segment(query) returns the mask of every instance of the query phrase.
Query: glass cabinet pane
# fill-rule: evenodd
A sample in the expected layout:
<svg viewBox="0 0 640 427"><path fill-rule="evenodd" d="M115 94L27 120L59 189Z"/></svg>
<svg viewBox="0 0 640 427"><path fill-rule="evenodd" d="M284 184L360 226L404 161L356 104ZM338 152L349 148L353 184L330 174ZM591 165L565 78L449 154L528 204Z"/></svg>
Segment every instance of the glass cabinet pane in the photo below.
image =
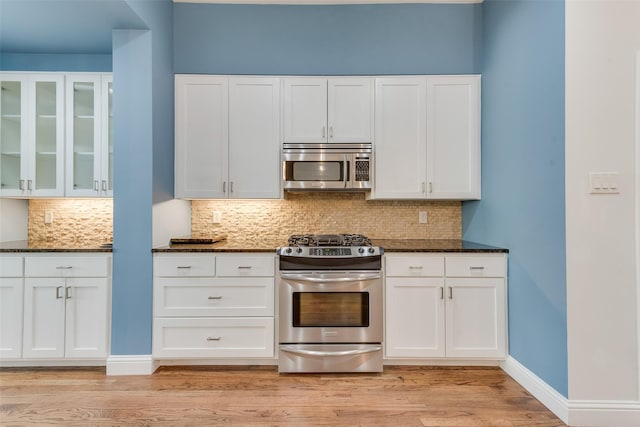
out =
<svg viewBox="0 0 640 427"><path fill-rule="evenodd" d="M94 100L95 94L93 82L73 82L73 88L73 188L90 190L94 188L94 129L95 123Z"/></svg>
<svg viewBox="0 0 640 427"><path fill-rule="evenodd" d="M57 142L56 138L57 132L57 113L58 115L56 100L57 92L56 82L36 82L35 87L36 104L35 153L35 189L55 189L57 184L56 180L57 170Z"/></svg>
<svg viewBox="0 0 640 427"><path fill-rule="evenodd" d="M0 86L0 185L2 190L16 190L20 189L21 167L22 119L21 115L22 107L22 86L20 81L1 81Z"/></svg>

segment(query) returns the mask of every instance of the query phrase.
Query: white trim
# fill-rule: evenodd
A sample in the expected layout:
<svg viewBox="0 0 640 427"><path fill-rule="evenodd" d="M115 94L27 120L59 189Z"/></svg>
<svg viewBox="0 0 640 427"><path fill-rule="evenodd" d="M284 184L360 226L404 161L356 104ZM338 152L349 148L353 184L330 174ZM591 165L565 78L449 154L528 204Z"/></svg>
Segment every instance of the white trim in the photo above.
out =
<svg viewBox="0 0 640 427"><path fill-rule="evenodd" d="M277 366L278 362L277 359L272 358L258 359L235 359L213 358L208 359L159 359L155 360L156 368L163 366Z"/></svg>
<svg viewBox="0 0 640 427"><path fill-rule="evenodd" d="M5 359L0 361L0 367L94 367L94 366L98 367L107 365L105 359Z"/></svg>
<svg viewBox="0 0 640 427"><path fill-rule="evenodd" d="M579 401L569 401L569 425L574 426L580 426L627 427L637 427L640 423L640 402L616 401Z"/></svg>
<svg viewBox="0 0 640 427"><path fill-rule="evenodd" d="M637 338L637 347L638 385L640 389L640 49L636 53L636 72L635 113L635 177L635 212L636 222L635 226L636 242L636 260L635 264L636 272L636 306ZM638 397L640 401L640 394Z"/></svg>
<svg viewBox="0 0 640 427"><path fill-rule="evenodd" d="M155 371L156 366L151 355L125 355L127 356L110 355L107 360L106 371L107 375L150 375Z"/></svg>
<svg viewBox="0 0 640 427"><path fill-rule="evenodd" d="M532 372L512 357L510 355L501 365L502 369L521 385L567 425L569 417L569 410L568 399L563 396Z"/></svg>
<svg viewBox="0 0 640 427"><path fill-rule="evenodd" d="M448 366L500 366L501 361L492 359L439 359L417 358L408 358L404 359L400 358L386 358L382 361L384 366Z"/></svg>

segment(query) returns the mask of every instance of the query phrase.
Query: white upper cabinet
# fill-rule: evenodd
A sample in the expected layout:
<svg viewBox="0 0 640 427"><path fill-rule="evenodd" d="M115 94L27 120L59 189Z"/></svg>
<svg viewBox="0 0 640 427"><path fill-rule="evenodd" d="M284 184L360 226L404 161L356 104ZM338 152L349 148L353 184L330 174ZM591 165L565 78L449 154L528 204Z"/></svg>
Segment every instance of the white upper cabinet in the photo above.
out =
<svg viewBox="0 0 640 427"><path fill-rule="evenodd" d="M283 139L285 143L363 143L372 141L373 95L373 78L351 78L284 78L284 109L284 134Z"/></svg>
<svg viewBox="0 0 640 427"><path fill-rule="evenodd" d="M175 197L194 199L201 198L280 198L280 142L279 138L280 112L280 80L276 78L230 77L198 75L176 75L176 110Z"/></svg>
<svg viewBox="0 0 640 427"><path fill-rule="evenodd" d="M55 197L64 195L64 76L60 74L34 74L0 73L0 90L0 196L13 197Z"/></svg>
<svg viewBox="0 0 640 427"><path fill-rule="evenodd" d="M229 197L234 198L279 198L281 194L280 187L280 142L279 138L280 114L280 78L229 78L229 134L228 165Z"/></svg>
<svg viewBox="0 0 640 427"><path fill-rule="evenodd" d="M67 184L66 193L67 197L112 197L113 168L112 109L112 76L95 74L81 75L72 74L66 76L66 128L67 150L66 180Z"/></svg>
<svg viewBox="0 0 640 427"><path fill-rule="evenodd" d="M226 198L228 131L228 78L202 75L175 75L175 197L180 198Z"/></svg>
<svg viewBox="0 0 640 427"><path fill-rule="evenodd" d="M375 185L371 197L381 199L437 199L467 200L480 198L480 75L461 75L455 76L394 77L376 79L375 94L376 99L375 116Z"/></svg>
<svg viewBox="0 0 640 427"><path fill-rule="evenodd" d="M375 166L374 170L375 182L373 191L376 199L414 199L425 198L426 160L426 78L391 78L377 78L375 89L376 104L375 111Z"/></svg>
<svg viewBox="0 0 640 427"><path fill-rule="evenodd" d="M431 76L427 78L427 171L428 199L480 199L480 76L472 76Z"/></svg>

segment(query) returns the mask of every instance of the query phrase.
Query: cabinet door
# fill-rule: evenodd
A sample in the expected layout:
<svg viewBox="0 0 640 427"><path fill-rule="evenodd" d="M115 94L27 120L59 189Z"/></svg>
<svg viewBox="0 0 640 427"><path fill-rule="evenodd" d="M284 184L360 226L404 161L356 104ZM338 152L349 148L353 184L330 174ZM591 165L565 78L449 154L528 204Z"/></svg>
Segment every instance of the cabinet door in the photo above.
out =
<svg viewBox="0 0 640 427"><path fill-rule="evenodd" d="M36 278L25 278L23 354L23 358L62 358L64 354L65 307L64 293L65 279Z"/></svg>
<svg viewBox="0 0 640 427"><path fill-rule="evenodd" d="M101 101L102 105L101 109L102 115L101 120L100 177L100 195L104 197L113 197L113 101L113 79L111 75L106 75L101 77Z"/></svg>
<svg viewBox="0 0 640 427"><path fill-rule="evenodd" d="M20 358L22 353L22 333L23 311L23 278L0 278L0 358Z"/></svg>
<svg viewBox="0 0 640 427"><path fill-rule="evenodd" d="M417 358L428 357L445 357L444 301L443 296L444 278L408 278L386 277L386 310L385 337L386 357L413 357Z"/></svg>
<svg viewBox="0 0 640 427"><path fill-rule="evenodd" d="M37 75L19 76L3 75L0 108L2 119L0 142L0 179L1 183L0 196L48 197L63 196L64 190L64 76L54 74Z"/></svg>
<svg viewBox="0 0 640 427"><path fill-rule="evenodd" d="M108 306L108 282L106 278L67 278L64 294L66 309L65 357L72 358L103 358L107 356Z"/></svg>
<svg viewBox="0 0 640 427"><path fill-rule="evenodd" d="M327 142L328 133L327 124L327 80L322 78L287 78L283 80L284 90L284 143L320 143Z"/></svg>
<svg viewBox="0 0 640 427"><path fill-rule="evenodd" d="M431 76L427 78L427 163L428 199L480 199L480 76L473 76Z"/></svg>
<svg viewBox="0 0 640 427"><path fill-rule="evenodd" d="M375 95L375 183L372 197L379 199L424 199L426 195L426 78L377 78L376 82Z"/></svg>
<svg viewBox="0 0 640 427"><path fill-rule="evenodd" d="M101 180L100 174L101 162L101 120L102 116L101 89L101 79L99 75L68 75L66 82L66 102L67 160L66 169L67 183L66 196L99 196Z"/></svg>
<svg viewBox="0 0 640 427"><path fill-rule="evenodd" d="M446 351L447 357L473 357L504 358L506 354L506 300L505 283L503 278L446 278L446 296L447 300L446 315L447 345Z"/></svg>
<svg viewBox="0 0 640 427"><path fill-rule="evenodd" d="M230 78L229 86L229 198L280 198L280 107L280 80L276 78Z"/></svg>
<svg viewBox="0 0 640 427"><path fill-rule="evenodd" d="M180 198L227 198L228 156L228 78L213 76L175 75L175 197Z"/></svg>
<svg viewBox="0 0 640 427"><path fill-rule="evenodd" d="M328 143L367 143L372 141L373 105L373 79L369 78L361 79L328 79Z"/></svg>

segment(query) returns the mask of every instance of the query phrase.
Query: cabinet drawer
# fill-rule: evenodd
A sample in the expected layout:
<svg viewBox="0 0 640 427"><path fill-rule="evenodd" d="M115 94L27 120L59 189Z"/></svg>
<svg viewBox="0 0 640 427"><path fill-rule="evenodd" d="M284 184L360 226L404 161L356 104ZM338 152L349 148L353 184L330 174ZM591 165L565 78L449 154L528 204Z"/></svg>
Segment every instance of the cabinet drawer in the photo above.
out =
<svg viewBox="0 0 640 427"><path fill-rule="evenodd" d="M272 318L157 318L154 321L153 354L154 358L195 358L218 357L222 358L253 357L274 357L274 322Z"/></svg>
<svg viewBox="0 0 640 427"><path fill-rule="evenodd" d="M446 257L446 273L447 277L504 277L506 274L505 257L501 255L499 256L470 256Z"/></svg>
<svg viewBox="0 0 640 427"><path fill-rule="evenodd" d="M209 278L156 278L154 286L154 316L183 316L187 317L202 316L274 316L274 278L233 278L229 279Z"/></svg>
<svg viewBox="0 0 640 427"><path fill-rule="evenodd" d="M11 256L12 257L0 257L0 277L23 277L23 258Z"/></svg>
<svg viewBox="0 0 640 427"><path fill-rule="evenodd" d="M46 256L48 257L25 257L25 277L109 277L107 257L66 256L54 257Z"/></svg>
<svg viewBox="0 0 640 427"><path fill-rule="evenodd" d="M184 255L156 255L154 258L154 276L179 277L211 277L215 275L215 256L208 254L186 254Z"/></svg>
<svg viewBox="0 0 640 427"><path fill-rule="evenodd" d="M231 256L218 256L216 259L216 269L218 277L230 277L253 276L273 277L275 273L275 256L270 254L268 255Z"/></svg>
<svg viewBox="0 0 640 427"><path fill-rule="evenodd" d="M408 255L406 256L386 256L386 276L412 277L414 276L423 277L440 277L444 276L444 256Z"/></svg>

